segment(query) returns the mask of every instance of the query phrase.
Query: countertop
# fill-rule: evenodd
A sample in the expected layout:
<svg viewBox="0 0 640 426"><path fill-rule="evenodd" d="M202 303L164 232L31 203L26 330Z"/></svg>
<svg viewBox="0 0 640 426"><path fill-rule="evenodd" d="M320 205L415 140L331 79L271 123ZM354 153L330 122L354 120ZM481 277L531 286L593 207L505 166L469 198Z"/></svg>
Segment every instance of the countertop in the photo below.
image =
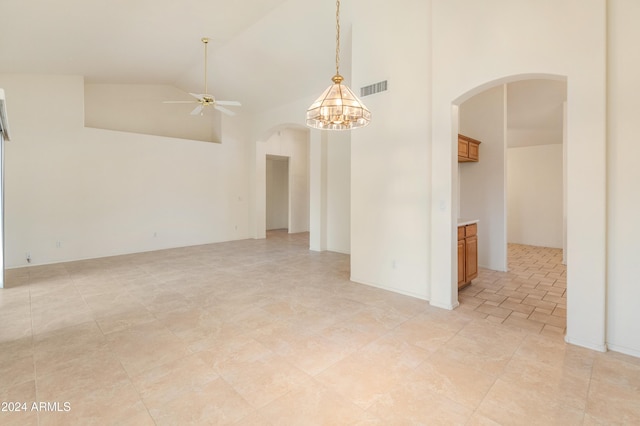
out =
<svg viewBox="0 0 640 426"><path fill-rule="evenodd" d="M471 219L459 218L458 221L458 226L463 226L477 223L480 221L477 219Z"/></svg>

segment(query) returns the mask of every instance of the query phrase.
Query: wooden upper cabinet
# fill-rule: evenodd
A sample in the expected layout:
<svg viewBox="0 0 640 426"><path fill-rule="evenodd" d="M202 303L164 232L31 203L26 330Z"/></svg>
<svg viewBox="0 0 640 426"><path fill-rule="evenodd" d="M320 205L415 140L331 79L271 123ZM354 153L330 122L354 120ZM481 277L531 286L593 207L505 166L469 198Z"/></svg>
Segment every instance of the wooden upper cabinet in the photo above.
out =
<svg viewBox="0 0 640 426"><path fill-rule="evenodd" d="M458 135L458 162L479 162L479 145L481 142L475 139L459 134Z"/></svg>

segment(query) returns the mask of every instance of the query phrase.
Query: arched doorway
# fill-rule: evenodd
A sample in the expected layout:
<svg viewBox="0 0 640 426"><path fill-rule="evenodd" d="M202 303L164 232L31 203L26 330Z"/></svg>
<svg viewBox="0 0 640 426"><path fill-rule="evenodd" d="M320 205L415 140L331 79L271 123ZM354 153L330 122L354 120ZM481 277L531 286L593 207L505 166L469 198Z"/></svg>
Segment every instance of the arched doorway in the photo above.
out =
<svg viewBox="0 0 640 426"><path fill-rule="evenodd" d="M509 324L533 332L543 332L547 334L563 334L566 323L566 268L562 265L564 201L563 163L564 113L566 98L566 81L554 79L523 79L493 86L461 103L458 107L458 133L480 140L480 162L459 162L457 170L458 182L454 199L458 218L479 220L477 226L477 254L480 273L473 283L458 294L458 299L463 308L489 317L493 321Z"/></svg>
<svg viewBox="0 0 640 426"><path fill-rule="evenodd" d="M459 105L472 96L494 86L524 79L566 79L568 88L566 117L567 139L566 149L567 167L567 248L569 269L567 275L567 332L564 339L568 342L601 351L606 350L605 337L606 311L606 227L606 139L605 112L600 102L584 102L585 99L601 99L601 91L578 76L572 80L561 75L549 74L517 74L480 84L447 102L446 107L443 99L438 98L442 93L437 93L434 108L432 155L433 180L432 185L431 240L431 276L430 303L435 306L452 309L457 306L457 288L455 280L457 267L454 263L457 213L454 207L454 189L457 185L457 176L452 172L458 160L453 148L457 141Z"/></svg>

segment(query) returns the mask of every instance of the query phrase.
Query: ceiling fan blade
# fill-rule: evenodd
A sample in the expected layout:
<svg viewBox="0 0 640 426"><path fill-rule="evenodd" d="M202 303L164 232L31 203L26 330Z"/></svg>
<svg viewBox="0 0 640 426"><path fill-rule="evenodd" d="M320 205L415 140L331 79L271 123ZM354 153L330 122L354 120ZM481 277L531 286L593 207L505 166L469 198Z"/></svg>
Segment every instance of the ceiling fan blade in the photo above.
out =
<svg viewBox="0 0 640 426"><path fill-rule="evenodd" d="M214 104L214 108L226 114L231 116L235 116L236 114L236 113L226 108L220 106L216 104L215 106Z"/></svg>
<svg viewBox="0 0 640 426"><path fill-rule="evenodd" d="M189 92L189 95L196 99L193 101L165 101L162 103L198 103L200 104L193 109L190 114L193 115L202 115L205 106L211 105L216 109L228 115L233 116L237 114L234 112L220 105L239 107L242 106L240 102L236 101L216 101L212 95L208 94L207 81L207 47L209 39L204 36L201 40L204 44L204 89L205 93L203 94L193 93Z"/></svg>

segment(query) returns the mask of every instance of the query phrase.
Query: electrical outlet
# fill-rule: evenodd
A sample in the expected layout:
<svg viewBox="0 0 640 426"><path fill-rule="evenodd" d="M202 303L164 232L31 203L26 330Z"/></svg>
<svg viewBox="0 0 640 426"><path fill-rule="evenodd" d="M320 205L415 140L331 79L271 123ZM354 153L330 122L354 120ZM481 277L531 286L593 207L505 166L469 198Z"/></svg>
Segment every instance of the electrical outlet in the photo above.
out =
<svg viewBox="0 0 640 426"><path fill-rule="evenodd" d="M27 252L26 255L26 259L27 263L30 263L31 261L31 256L30 252Z"/></svg>

